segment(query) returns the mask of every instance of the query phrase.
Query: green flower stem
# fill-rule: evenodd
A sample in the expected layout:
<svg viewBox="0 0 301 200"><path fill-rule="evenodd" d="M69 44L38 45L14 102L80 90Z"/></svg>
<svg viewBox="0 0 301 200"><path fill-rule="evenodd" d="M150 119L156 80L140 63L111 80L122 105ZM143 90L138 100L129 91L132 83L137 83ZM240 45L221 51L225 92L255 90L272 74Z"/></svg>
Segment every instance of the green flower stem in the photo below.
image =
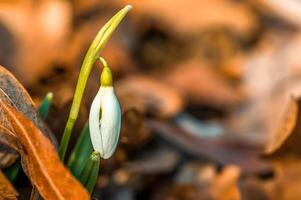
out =
<svg viewBox="0 0 301 200"><path fill-rule="evenodd" d="M97 58L99 53L103 48L114 31L126 14L130 11L133 6L127 5L110 19L100 30L90 46L86 55L83 62L80 72L75 92L68 120L66 124L64 132L62 138L59 150L59 153L61 160L64 160L69 141L75 122L77 118L82 98L85 86L92 67L94 63Z"/></svg>
<svg viewBox="0 0 301 200"><path fill-rule="evenodd" d="M79 178L79 177L83 170L87 161L93 150L93 149L90 137L89 126L88 122L87 121L77 141L69 159L67 165L70 170L75 177Z"/></svg>
<svg viewBox="0 0 301 200"><path fill-rule="evenodd" d="M100 61L102 62L100 63L102 63L104 67L109 67L105 59L104 58L99 56L99 57L96 58Z"/></svg>
<svg viewBox="0 0 301 200"><path fill-rule="evenodd" d="M53 97L53 93L49 92L48 92L44 99L42 101L39 107L39 110L38 111L40 115L43 119L46 119L48 115L49 111L52 101Z"/></svg>
<svg viewBox="0 0 301 200"><path fill-rule="evenodd" d="M87 189L90 193L92 192L94 188L97 181L99 171L100 161L100 155L98 152L94 151L89 158L86 163L85 167L82 172L79 178L79 180Z"/></svg>

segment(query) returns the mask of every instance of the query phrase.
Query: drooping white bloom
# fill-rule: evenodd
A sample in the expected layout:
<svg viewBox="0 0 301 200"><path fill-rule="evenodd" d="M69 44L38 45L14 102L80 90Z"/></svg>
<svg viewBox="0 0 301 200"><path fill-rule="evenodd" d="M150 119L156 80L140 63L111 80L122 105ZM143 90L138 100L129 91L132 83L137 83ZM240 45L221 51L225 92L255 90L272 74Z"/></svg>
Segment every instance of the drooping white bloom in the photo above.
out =
<svg viewBox="0 0 301 200"><path fill-rule="evenodd" d="M89 116L89 122L90 136L94 150L98 151L103 159L107 159L111 157L115 150L118 142L121 125L121 112L120 105L114 92L114 88L111 84L112 80L111 80L110 84L105 84L105 86L102 84L97 94L92 103ZM105 70L104 68L102 75L103 76ZM105 79L105 81L109 79Z"/></svg>

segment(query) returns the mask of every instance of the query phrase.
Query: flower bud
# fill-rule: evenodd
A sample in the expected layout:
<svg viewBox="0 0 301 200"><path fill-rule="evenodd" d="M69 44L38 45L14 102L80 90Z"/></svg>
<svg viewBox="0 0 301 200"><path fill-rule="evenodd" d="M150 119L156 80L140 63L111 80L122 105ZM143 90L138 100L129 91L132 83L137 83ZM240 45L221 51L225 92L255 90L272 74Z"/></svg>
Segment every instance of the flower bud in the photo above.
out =
<svg viewBox="0 0 301 200"><path fill-rule="evenodd" d="M92 103L90 111L89 120L90 137L94 150L98 152L102 158L107 159L111 157L115 150L118 142L121 125L121 110L120 105L114 91L111 71L110 71L109 67L104 67L101 76L101 85L99 90L97 94Z"/></svg>

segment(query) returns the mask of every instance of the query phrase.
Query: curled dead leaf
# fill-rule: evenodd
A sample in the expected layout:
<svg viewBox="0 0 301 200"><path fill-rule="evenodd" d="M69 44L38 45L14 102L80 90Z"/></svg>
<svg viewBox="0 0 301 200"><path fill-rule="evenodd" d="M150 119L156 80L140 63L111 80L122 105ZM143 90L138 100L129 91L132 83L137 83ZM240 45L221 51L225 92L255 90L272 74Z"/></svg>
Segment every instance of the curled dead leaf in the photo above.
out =
<svg viewBox="0 0 301 200"><path fill-rule="evenodd" d="M4 68L5 67L0 66L0 99L4 102L12 106L22 113L36 125L47 137L51 139L52 143L56 145L57 143L55 138L49 129L39 116L35 109L35 105L30 96L25 89L11 73ZM4 143L5 147L0 147L0 154L3 154L3 156L6 156L6 159L0 159L0 168L8 166L14 162L18 156L17 156L16 152L14 152L8 148L7 144ZM0 124L5 127L12 132L12 127L8 122L2 111L0 111ZM3 133L0 136L0 143L3 145L3 140L5 139ZM2 128L1 131L5 131Z"/></svg>
<svg viewBox="0 0 301 200"><path fill-rule="evenodd" d="M2 172L1 170L0 172L0 199L7 200L17 200L18 193L9 181Z"/></svg>
<svg viewBox="0 0 301 200"><path fill-rule="evenodd" d="M288 103L282 118L284 118L283 119L276 133L272 139L272 140L267 143L264 153L268 155L272 154L281 149L286 148L290 148L288 145L293 145L290 147L296 146L293 143L299 142L298 138L301 139L301 136L298 136L298 131L294 130L294 129L299 127L295 127L299 121L297 121L299 113L299 106L300 100L298 100L292 97Z"/></svg>
<svg viewBox="0 0 301 200"><path fill-rule="evenodd" d="M35 109L36 107L33 101L30 96L26 90L18 80L7 70L2 66L0 64L0 97L3 101L8 102L14 107L21 112L28 118L33 121L33 122L47 137L51 139L52 143L56 144L56 140L50 130L42 120L39 116Z"/></svg>
<svg viewBox="0 0 301 200"><path fill-rule="evenodd" d="M172 72L169 71L165 74L164 79L167 82L186 97L191 102L208 104L214 106L230 108L238 104L242 99L242 95L239 91L234 88L221 76L208 66L198 60L194 59L186 62L180 63L176 66L173 66Z"/></svg>
<svg viewBox="0 0 301 200"><path fill-rule="evenodd" d="M69 199L80 200L89 199L89 196L87 192L65 167L61 162L54 147L51 143L34 124L33 122L28 119L22 114L10 105L0 100L0 108L13 128L13 133L20 143L20 147L18 150L21 156L23 170L24 168L30 180L37 188L44 199L57 200Z"/></svg>
<svg viewBox="0 0 301 200"><path fill-rule="evenodd" d="M168 86L162 82L158 80L142 75L133 75L116 83L116 89L117 93L120 98L122 105L127 105L127 108L123 108L126 110L134 108L143 112L141 113L149 112L154 115L160 117L168 117L173 116L182 110L184 102L180 94L174 89Z"/></svg>

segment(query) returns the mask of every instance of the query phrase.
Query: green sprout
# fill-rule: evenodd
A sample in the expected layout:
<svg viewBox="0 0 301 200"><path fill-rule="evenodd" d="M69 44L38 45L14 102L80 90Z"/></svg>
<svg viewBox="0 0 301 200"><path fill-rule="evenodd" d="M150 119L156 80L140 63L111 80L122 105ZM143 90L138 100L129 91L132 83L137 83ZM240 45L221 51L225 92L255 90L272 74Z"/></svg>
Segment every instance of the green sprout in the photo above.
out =
<svg viewBox="0 0 301 200"><path fill-rule="evenodd" d="M39 110L38 111L40 115L43 119L47 119L46 118L48 115L49 111L52 101L53 97L53 93L52 92L48 92L45 97L42 101L39 107Z"/></svg>

